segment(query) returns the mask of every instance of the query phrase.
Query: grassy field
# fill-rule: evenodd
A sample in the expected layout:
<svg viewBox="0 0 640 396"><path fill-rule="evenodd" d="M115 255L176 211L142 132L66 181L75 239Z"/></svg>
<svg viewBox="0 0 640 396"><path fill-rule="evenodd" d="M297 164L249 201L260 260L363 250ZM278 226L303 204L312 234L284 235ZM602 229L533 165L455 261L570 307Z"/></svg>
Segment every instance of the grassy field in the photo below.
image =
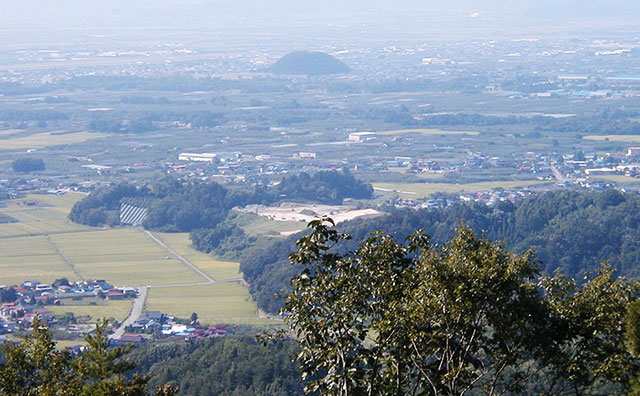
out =
<svg viewBox="0 0 640 396"><path fill-rule="evenodd" d="M445 175L445 173L408 173L406 168L389 168L387 172L393 173L415 177L426 180L433 180L442 179Z"/></svg>
<svg viewBox="0 0 640 396"><path fill-rule="evenodd" d="M622 142L640 143L640 135L588 135L583 137L584 140L597 141Z"/></svg>
<svg viewBox="0 0 640 396"><path fill-rule="evenodd" d="M449 193L463 192L486 191L495 188L510 188L530 186L545 183L541 181L506 181L486 182L462 184L434 183L373 183L374 187L387 190L391 190L398 193L401 198L415 199L428 197L438 192Z"/></svg>
<svg viewBox="0 0 640 396"><path fill-rule="evenodd" d="M77 269L85 278L96 279L106 279L117 285L155 285L160 284L197 282L205 280L180 261L170 256L167 251L140 230L131 228L107 230L96 232L86 232L51 235L51 239L74 264Z"/></svg>
<svg viewBox="0 0 640 396"><path fill-rule="evenodd" d="M259 318L256 313L256 306L251 300L248 291L235 282L226 284L221 284L166 288L153 288L148 291L147 310L154 311L160 311L183 318L189 318L192 312L196 312L201 322L211 324L238 324L261 325L278 323L277 321Z"/></svg>
<svg viewBox="0 0 640 396"><path fill-rule="evenodd" d="M0 150L38 149L55 146L71 144L82 143L91 139L106 137L107 135L98 133L82 132L59 134L55 132L45 132L22 137L17 137L5 139L0 139Z"/></svg>
<svg viewBox="0 0 640 396"><path fill-rule="evenodd" d="M640 184L640 179L635 178L622 175L598 175L596 176L590 176L590 179L615 182L621 184Z"/></svg>
<svg viewBox="0 0 640 396"><path fill-rule="evenodd" d="M71 280L76 278L75 274L59 255L46 236L0 239L0 284L8 285L19 284L25 281L34 279L46 282L50 282L58 278L66 277Z"/></svg>
<svg viewBox="0 0 640 396"><path fill-rule="evenodd" d="M4 208L0 208L0 213L7 214L20 222L14 223L0 224L0 238L5 237L37 235L53 233L91 230L92 228L73 223L66 217L74 203L85 195L71 193L63 195L29 195L27 198L8 201L8 205Z"/></svg>
<svg viewBox="0 0 640 396"><path fill-rule="evenodd" d="M77 318L81 316L90 316L89 323L97 323L100 319L105 318L109 319L113 318L119 322L123 321L129 314L131 310L133 300L106 301L94 298L92 299L84 299L80 301L66 300L62 300L64 305L47 307L55 316L62 315L68 312L72 312ZM97 305L89 305L89 301L94 303Z"/></svg>
<svg viewBox="0 0 640 396"><path fill-rule="evenodd" d="M401 130L392 130L388 131L374 132L378 135L395 135L410 134L433 135L459 135L476 136L480 134L479 132L475 131L449 131L437 129L403 129Z"/></svg>
<svg viewBox="0 0 640 396"><path fill-rule="evenodd" d="M84 196L79 194L35 195L23 199L10 201L8 206L0 211L17 219L18 223L0 224L0 284L18 284L32 279L47 283L64 276L73 282L79 278L65 259L70 261L77 272L86 279L104 279L113 284L122 286L157 285L204 282L204 278L171 254L140 229L132 228L103 229L86 227L72 223L66 217L74 203ZM274 322L257 317L255 306L247 290L236 283L185 287L155 288L150 290L147 309L158 310L182 317L187 317L194 311L199 313L203 323L253 324L266 324ZM217 260L191 248L188 234L159 234L154 234L168 246L214 279L221 280L241 277L238 263ZM120 321L128 315L132 301L95 302L99 305L90 305L85 301L69 301L63 306L49 307L57 316L71 311L77 316L90 315L93 321L103 317L112 317ZM260 224L264 232L268 232L266 224Z"/></svg>
<svg viewBox="0 0 640 396"><path fill-rule="evenodd" d="M168 246L180 255L195 265L201 270L214 279L221 280L240 277L239 270L239 263L215 260L210 256L204 253L198 251L192 248L188 233L154 233L154 235L160 239Z"/></svg>
<svg viewBox="0 0 640 396"><path fill-rule="evenodd" d="M290 221L274 221L258 215L238 212L234 214L234 221L243 229L245 233L251 236L276 237L282 237L281 232L301 231L307 227L305 223Z"/></svg>

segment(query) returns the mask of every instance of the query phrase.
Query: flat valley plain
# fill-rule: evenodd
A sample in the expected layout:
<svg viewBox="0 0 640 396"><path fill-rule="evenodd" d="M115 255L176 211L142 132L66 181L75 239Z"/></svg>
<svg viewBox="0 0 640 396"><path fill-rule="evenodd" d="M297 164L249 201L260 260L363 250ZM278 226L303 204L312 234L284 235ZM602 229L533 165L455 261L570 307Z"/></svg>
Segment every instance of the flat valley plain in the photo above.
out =
<svg viewBox="0 0 640 396"><path fill-rule="evenodd" d="M188 317L195 311L203 323L224 324L269 325L279 322L260 317L247 289L241 285L238 263L217 260L190 247L189 234L152 234L182 258L177 257L140 228L92 228L72 223L67 216L73 204L85 195L68 193L63 195L30 195L25 198L10 201L6 207L0 209L0 213L11 217L18 222L0 224L0 284L9 285L35 280L48 283L63 277L73 281L84 279L103 279L117 286L147 286L151 288L146 301L146 310L156 310L181 317ZM78 316L90 317L92 323L103 317L124 320L131 308L132 301L99 301L97 306L65 299L62 306L48 307L56 316L71 312ZM228 283L212 283L188 265L182 259L191 263L215 281L228 281Z"/></svg>

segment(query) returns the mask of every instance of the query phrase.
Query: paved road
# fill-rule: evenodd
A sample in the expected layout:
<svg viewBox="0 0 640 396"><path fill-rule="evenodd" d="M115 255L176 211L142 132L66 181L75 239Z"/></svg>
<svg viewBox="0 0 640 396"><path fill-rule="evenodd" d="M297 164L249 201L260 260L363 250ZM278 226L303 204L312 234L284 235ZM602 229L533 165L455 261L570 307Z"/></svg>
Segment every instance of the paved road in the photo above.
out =
<svg viewBox="0 0 640 396"><path fill-rule="evenodd" d="M562 182L568 181L568 178L567 178L560 173L558 169L554 166L552 166L551 169L553 174L557 181Z"/></svg>
<svg viewBox="0 0 640 396"><path fill-rule="evenodd" d="M186 259L180 255L155 236L150 232L146 230L143 230L146 234L167 251L193 270L210 283L215 283L216 281L212 278L202 271L196 266Z"/></svg>
<svg viewBox="0 0 640 396"><path fill-rule="evenodd" d="M142 313L143 312L148 290L148 286L141 286L137 288L138 295L134 301L131 312L127 318L122 322L120 326L113 334L109 335L109 339L120 339L125 333L125 328L133 324L137 320L138 320Z"/></svg>
<svg viewBox="0 0 640 396"><path fill-rule="evenodd" d="M243 284L243 282L246 283L242 277L238 277L236 278L232 278L221 280L216 280L209 282L203 282L181 283L170 284L150 285L147 287L151 288L163 288L182 287L197 286L217 284L232 283L237 282Z"/></svg>

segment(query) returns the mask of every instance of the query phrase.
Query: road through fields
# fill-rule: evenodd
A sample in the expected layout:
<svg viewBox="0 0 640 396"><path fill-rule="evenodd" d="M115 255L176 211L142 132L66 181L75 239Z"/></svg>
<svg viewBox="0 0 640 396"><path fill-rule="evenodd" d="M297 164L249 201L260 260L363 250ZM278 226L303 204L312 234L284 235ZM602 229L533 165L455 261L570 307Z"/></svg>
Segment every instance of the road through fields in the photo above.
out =
<svg viewBox="0 0 640 396"><path fill-rule="evenodd" d="M205 279L210 283L214 283L216 281L205 273L192 263L180 255L174 250L172 249L163 242L149 231L145 230L143 231L154 241L168 252L184 263L186 265Z"/></svg>

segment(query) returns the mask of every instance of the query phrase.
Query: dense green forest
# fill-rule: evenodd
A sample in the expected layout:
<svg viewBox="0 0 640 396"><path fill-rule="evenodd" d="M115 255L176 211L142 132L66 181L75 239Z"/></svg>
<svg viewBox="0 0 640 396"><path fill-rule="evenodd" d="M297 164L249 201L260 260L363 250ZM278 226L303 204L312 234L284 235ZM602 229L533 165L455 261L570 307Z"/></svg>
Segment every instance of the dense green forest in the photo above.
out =
<svg viewBox="0 0 640 396"><path fill-rule="evenodd" d="M315 202L331 204L341 204L345 198L364 199L368 199L372 197L373 193L373 187L368 183L358 180L350 173L348 169L344 168L341 172L333 171L328 171L318 172L311 175L305 172L295 175L285 176L282 180L276 187L276 194L280 197L301 200L307 200Z"/></svg>
<svg viewBox="0 0 640 396"><path fill-rule="evenodd" d="M292 356L299 351L298 343L290 339L271 344L266 347L247 336L235 336L226 338L210 339L195 343L154 345L137 349L130 355L131 359L139 362L137 371L153 376L148 386L152 388L159 384L169 383L180 387L179 395L214 395L227 396L246 395L269 396L303 395L302 382L299 377L298 364L292 362Z"/></svg>
<svg viewBox="0 0 640 396"><path fill-rule="evenodd" d="M444 209L407 210L389 210L390 215L373 219L353 221L339 225L338 229L353 236L352 241L343 244L340 249L355 249L360 241L376 230L383 230L402 240L417 229L424 229L434 242L441 243L449 239L457 226L462 223L493 240L504 240L507 247L519 253L533 247L537 259L541 260L543 272L550 274L557 270L571 277L580 277L584 272L592 270L607 259L619 274L635 277L640 276L640 269L637 264L640 258L640 195L612 191L594 192L562 191L547 193L531 197L516 204L505 202L490 206L478 203L468 204L457 204ZM295 248L295 240L296 236L277 242L268 248L247 252L241 258L241 269L260 308L275 313L281 306L282 300L273 296L288 289L289 280L297 269L290 266L287 257Z"/></svg>
<svg viewBox="0 0 640 396"><path fill-rule="evenodd" d="M72 221L91 226L116 226L120 223L119 213L122 201L132 201L148 209L148 215L144 225L149 229L170 232L187 232L200 228L213 228L223 221L232 207L270 198L263 191L238 189L229 190L216 182L182 182L176 179L166 178L147 185L137 186L132 184L124 183L100 189L92 193L75 204L69 216Z"/></svg>
<svg viewBox="0 0 640 396"><path fill-rule="evenodd" d="M415 231L403 242L382 231L360 242L355 250L337 254L335 247L351 240L350 235L337 232L329 219L310 222L311 232L297 241L297 250L289 257L298 269L291 281L292 290L286 297L283 309L284 320L300 342L301 353L296 356L303 378L310 379L306 389L329 395L422 395L445 396L478 395L544 395L569 396L638 394L632 389L640 368L639 295L640 282L615 277L612 269L605 265L579 282L562 275L542 276L531 251L515 255L501 244L479 236L463 225L444 243L435 245L423 231Z"/></svg>

